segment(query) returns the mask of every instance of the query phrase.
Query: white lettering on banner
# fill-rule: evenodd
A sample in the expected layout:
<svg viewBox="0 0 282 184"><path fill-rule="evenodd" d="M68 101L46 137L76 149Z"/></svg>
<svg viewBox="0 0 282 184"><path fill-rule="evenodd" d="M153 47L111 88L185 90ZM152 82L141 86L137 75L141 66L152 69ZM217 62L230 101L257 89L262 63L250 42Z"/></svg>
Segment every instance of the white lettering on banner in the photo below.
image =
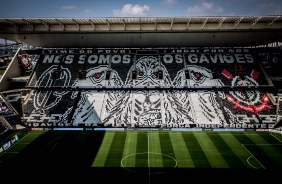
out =
<svg viewBox="0 0 282 184"><path fill-rule="evenodd" d="M112 55L112 56L108 54L109 55L105 55L101 54L102 55L89 55L87 58L87 55L79 55L78 60L78 64L84 64L86 60L89 64L108 64L111 60L111 63L118 63L129 64L131 60L131 56L129 55ZM43 63L47 63L51 64L54 63L59 64L62 59L62 55L45 55L43 59ZM66 54L65 59L63 62L66 64L72 64L74 60L75 55L67 55ZM178 58L177 60L179 60Z"/></svg>
<svg viewBox="0 0 282 184"><path fill-rule="evenodd" d="M99 60L99 62L97 63L101 64L105 64L109 63L110 55L100 55Z"/></svg>
<svg viewBox="0 0 282 184"><path fill-rule="evenodd" d="M164 50L164 54L165 52L178 53L197 53L202 52L207 53L211 52L215 53L218 52L222 52L239 53L250 52L250 49L245 48L243 49L202 49L204 50L200 49L176 49L168 50Z"/></svg>
<svg viewBox="0 0 282 184"><path fill-rule="evenodd" d="M56 64L60 63L60 61L62 57L61 55L45 55L44 60L43 58L43 63L51 63L49 64L53 63L57 63Z"/></svg>
<svg viewBox="0 0 282 184"><path fill-rule="evenodd" d="M71 64L73 61L74 55L67 55L64 62L67 64Z"/></svg>
<svg viewBox="0 0 282 184"><path fill-rule="evenodd" d="M212 63L216 63L217 61L217 55L212 56L211 54L210 58Z"/></svg>
<svg viewBox="0 0 282 184"><path fill-rule="evenodd" d="M53 63L58 64L59 64L62 58L62 55L56 55L54 59Z"/></svg>
<svg viewBox="0 0 282 184"><path fill-rule="evenodd" d="M273 123L265 123L261 124L257 123L252 124L248 123L230 124L185 124L171 123L169 124L163 124L162 123L161 128L203 128L207 129L207 128L211 129L216 128L229 128L240 129L244 128L255 129L253 128L258 129L256 128L264 129L273 128L275 124Z"/></svg>
<svg viewBox="0 0 282 184"><path fill-rule="evenodd" d="M191 63L197 63L198 62L197 55L195 54L189 54L188 57L188 61Z"/></svg>
<svg viewBox="0 0 282 184"><path fill-rule="evenodd" d="M241 54L235 54L235 57L238 63L244 63L244 59L245 59L243 55Z"/></svg>
<svg viewBox="0 0 282 184"><path fill-rule="evenodd" d="M78 63L80 64L84 64L84 63L86 59L86 55L80 55L79 58Z"/></svg>
<svg viewBox="0 0 282 184"><path fill-rule="evenodd" d="M130 55L113 55L111 59L111 63L121 63L121 62L125 64L126 64L130 63Z"/></svg>
<svg viewBox="0 0 282 184"><path fill-rule="evenodd" d="M120 63L121 59L121 56L119 55L113 55L111 61L113 63Z"/></svg>
<svg viewBox="0 0 282 184"><path fill-rule="evenodd" d="M183 63L183 56L181 54L169 55L171 54L167 54L163 56L163 59L164 63L172 63L174 62L179 63Z"/></svg>
<svg viewBox="0 0 282 184"><path fill-rule="evenodd" d="M235 63L253 63L254 60L251 54L239 54L241 53L235 54L203 54L205 53L200 54L194 53L196 54L166 54L162 56L162 61L167 64L174 63L183 63L185 56L187 60L187 64L199 64L220 63L228 63L226 64ZM113 54L115 55L108 54L104 54L94 55L96 54L87 55L83 54L78 56L78 64L84 64L86 60L90 64L107 64L110 62L116 64L120 63L129 64L131 60L131 55L125 54ZM47 63L51 64L52 63L59 64L63 58L62 59L62 55L47 55L43 59L43 63ZM72 64L74 60L75 55L67 54L63 62L66 64Z"/></svg>
<svg viewBox="0 0 282 184"><path fill-rule="evenodd" d="M251 54L246 54L244 55L246 58L248 63L253 63L254 61L254 60Z"/></svg>
<svg viewBox="0 0 282 184"><path fill-rule="evenodd" d="M244 48L245 49L235 48L226 49L218 48L220 49L213 48L211 49L156 49L163 53L202 53L200 52L207 53L246 53L252 51L252 49ZM108 53L106 54L115 53L135 53L136 51L136 49L98 49L92 48L94 49L53 49L55 50L49 49L47 49L43 52L48 53L60 53L64 54L69 53L79 53L83 54L88 53L88 54L95 53Z"/></svg>
<svg viewBox="0 0 282 184"><path fill-rule="evenodd" d="M233 56L229 55L230 54L226 54L224 55L223 56L223 60L227 63L234 63L234 59Z"/></svg>
<svg viewBox="0 0 282 184"><path fill-rule="evenodd" d="M209 63L209 59L205 56L207 55L201 54L200 57L200 62L202 63L207 62L205 63Z"/></svg>
<svg viewBox="0 0 282 184"><path fill-rule="evenodd" d="M175 55L176 63L183 63L183 60L182 55L178 54Z"/></svg>
<svg viewBox="0 0 282 184"><path fill-rule="evenodd" d="M169 124L163 125L159 128L200 128L209 129L211 130L215 128L222 128L241 129L260 129L261 132L264 129L273 129L275 125L276 124L244 124L246 123L238 124L226 124L222 125L216 124L179 124L173 123L175 124ZM73 125L62 123L52 123L34 122L30 122L26 124L28 125L27 126L35 128L40 127L40 128L47 127L45 128L52 127L79 127L82 125L85 127L96 127L97 125L96 123L76 124L71 124ZM152 128L155 126L149 126L146 128ZM147 129L150 130L152 129Z"/></svg>
<svg viewBox="0 0 282 184"><path fill-rule="evenodd" d="M201 64L218 63L253 63L254 61L254 60L251 54L233 54L235 55L227 54L191 54L187 54L187 59L188 63L193 64L197 64L197 63Z"/></svg>
<svg viewBox="0 0 282 184"><path fill-rule="evenodd" d="M79 53L93 53L93 50L79 50Z"/></svg>
<svg viewBox="0 0 282 184"><path fill-rule="evenodd" d="M163 61L166 63L172 63L173 62L173 58L172 55L164 55L163 57Z"/></svg>
<svg viewBox="0 0 282 184"><path fill-rule="evenodd" d="M88 58L88 62L89 64L93 64L97 63L98 57L97 55L90 55Z"/></svg>
<svg viewBox="0 0 282 184"><path fill-rule="evenodd" d="M113 50L98 50L98 53L126 53L126 51L125 50L115 49Z"/></svg>
<svg viewBox="0 0 282 184"><path fill-rule="evenodd" d="M122 62L126 64L129 64L130 62L130 58L131 60L130 55L123 55L123 59Z"/></svg>
<svg viewBox="0 0 282 184"><path fill-rule="evenodd" d="M43 63L53 63L53 62L55 55L45 55L43 61Z"/></svg>

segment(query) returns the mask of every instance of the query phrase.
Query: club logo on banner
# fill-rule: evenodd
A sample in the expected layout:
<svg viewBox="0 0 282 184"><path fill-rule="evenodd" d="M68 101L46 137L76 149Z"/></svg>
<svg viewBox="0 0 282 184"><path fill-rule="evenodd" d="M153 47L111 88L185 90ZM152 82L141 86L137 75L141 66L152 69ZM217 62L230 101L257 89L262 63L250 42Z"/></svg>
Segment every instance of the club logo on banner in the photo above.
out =
<svg viewBox="0 0 282 184"><path fill-rule="evenodd" d="M31 60L29 56L24 54L20 55L19 54L20 63L22 67L26 68L30 67L31 63Z"/></svg>
<svg viewBox="0 0 282 184"><path fill-rule="evenodd" d="M244 91L240 90L238 91L230 91L228 95L227 93L226 96L227 100L234 104L235 109L239 108L246 111L256 114L258 114L258 113L266 108L272 108L268 105L267 105L270 100L266 94L262 94L257 90L248 90ZM221 73L224 77L230 81L231 86L259 86L258 82L256 81L259 77L260 73L254 69L249 73L244 69L242 65L238 64L239 65L234 65L234 73L232 73L226 69L223 69Z"/></svg>

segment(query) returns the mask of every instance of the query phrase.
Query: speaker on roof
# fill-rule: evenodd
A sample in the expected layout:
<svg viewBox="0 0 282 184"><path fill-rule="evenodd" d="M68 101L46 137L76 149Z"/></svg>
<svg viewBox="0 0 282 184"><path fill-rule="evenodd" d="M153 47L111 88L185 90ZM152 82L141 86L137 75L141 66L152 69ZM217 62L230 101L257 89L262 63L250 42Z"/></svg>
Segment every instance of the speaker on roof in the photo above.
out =
<svg viewBox="0 0 282 184"><path fill-rule="evenodd" d="M85 79L86 77L86 71L82 70L80 70L78 76L79 79Z"/></svg>
<svg viewBox="0 0 282 184"><path fill-rule="evenodd" d="M109 70L107 71L106 72L106 80L109 80L110 79L111 71Z"/></svg>
<svg viewBox="0 0 282 184"><path fill-rule="evenodd" d="M212 75L213 79L218 79L219 78L217 72L212 72Z"/></svg>
<svg viewBox="0 0 282 184"><path fill-rule="evenodd" d="M189 70L185 70L185 77L186 79L190 79L190 77Z"/></svg>
<svg viewBox="0 0 282 184"><path fill-rule="evenodd" d="M132 79L137 79L137 71L136 70L132 70L131 76L132 74Z"/></svg>
<svg viewBox="0 0 282 184"><path fill-rule="evenodd" d="M239 72L239 76L241 80L244 80L245 78L245 76L243 72Z"/></svg>
<svg viewBox="0 0 282 184"><path fill-rule="evenodd" d="M156 71L155 73L154 71L154 75L156 79L159 79L159 71Z"/></svg>
<svg viewBox="0 0 282 184"><path fill-rule="evenodd" d="M158 75L159 79L161 79L162 81L163 77L163 71L161 69L159 72L159 77Z"/></svg>
<svg viewBox="0 0 282 184"><path fill-rule="evenodd" d="M53 73L53 80L55 80L59 78L60 78L60 76L61 70L57 69L59 70L55 70Z"/></svg>

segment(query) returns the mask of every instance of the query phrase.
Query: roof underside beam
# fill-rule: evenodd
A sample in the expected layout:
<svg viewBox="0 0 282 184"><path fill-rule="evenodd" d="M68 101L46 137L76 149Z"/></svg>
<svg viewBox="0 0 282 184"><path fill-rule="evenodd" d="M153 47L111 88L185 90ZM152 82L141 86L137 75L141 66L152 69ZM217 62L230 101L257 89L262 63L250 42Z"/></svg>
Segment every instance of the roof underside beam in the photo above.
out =
<svg viewBox="0 0 282 184"><path fill-rule="evenodd" d="M201 29L204 29L204 27L206 24L208 20L208 16L204 21Z"/></svg>
<svg viewBox="0 0 282 184"><path fill-rule="evenodd" d="M55 19L59 24L61 26L63 30L64 32L65 30L65 26L60 20L56 19Z"/></svg>
<svg viewBox="0 0 282 184"><path fill-rule="evenodd" d="M246 29L244 30L255 29L260 29L258 30L278 28L281 29L282 15L275 16L252 16L216 17L190 17L179 19L175 17L160 18L156 17L150 18L146 17L146 18L141 17L135 18L119 18L115 19L107 18L87 18L89 19L72 18L62 19L58 18L50 19L46 18L42 19L28 18L0 18L0 25L3 31L28 31L32 32L39 31L56 31L60 30L67 31L78 31L78 32L91 30L95 31L99 30L104 31L120 30L127 31L135 31L142 30L146 31L159 30L175 31L188 30L209 30L213 29L218 30ZM112 26L117 25L119 26Z"/></svg>
<svg viewBox="0 0 282 184"><path fill-rule="evenodd" d="M277 17L274 17L272 21L268 23L267 27L266 28L273 24L276 20L280 18L280 16L275 16Z"/></svg>
<svg viewBox="0 0 282 184"><path fill-rule="evenodd" d="M45 26L45 27L49 32L50 30L50 25L46 23L46 22L41 19L38 20Z"/></svg>
<svg viewBox="0 0 282 184"><path fill-rule="evenodd" d="M111 28L110 24L107 19L105 20L107 24L108 30L111 30Z"/></svg>
<svg viewBox="0 0 282 184"><path fill-rule="evenodd" d="M189 18L186 25L186 29L187 31L191 20L191 18Z"/></svg>
<svg viewBox="0 0 282 184"><path fill-rule="evenodd" d="M262 16L260 16L258 17L251 22L250 24L250 28L251 28L260 20Z"/></svg>
<svg viewBox="0 0 282 184"><path fill-rule="evenodd" d="M124 19L122 19L123 25L123 30L126 30L126 25Z"/></svg>
<svg viewBox="0 0 282 184"><path fill-rule="evenodd" d="M76 20L72 19L72 20L74 23L78 30L79 32L80 30L80 25L78 24Z"/></svg>
<svg viewBox="0 0 282 184"><path fill-rule="evenodd" d="M227 17L223 17L219 22L217 29L219 29L223 23L226 18Z"/></svg>
<svg viewBox="0 0 282 184"><path fill-rule="evenodd" d="M93 30L97 29L95 27L95 26L94 22L90 19L88 19L88 20L92 26Z"/></svg>
<svg viewBox="0 0 282 184"><path fill-rule="evenodd" d="M153 29L157 30L157 19L155 19L155 28Z"/></svg>
<svg viewBox="0 0 282 184"><path fill-rule="evenodd" d="M170 29L171 31L173 26L174 20L174 19L172 19L170 27Z"/></svg>
<svg viewBox="0 0 282 184"><path fill-rule="evenodd" d="M241 17L235 21L234 24L234 29L238 26L244 17Z"/></svg>
<svg viewBox="0 0 282 184"><path fill-rule="evenodd" d="M19 27L18 24L17 24L11 20L7 19L4 20L8 22L18 31L19 31Z"/></svg>
<svg viewBox="0 0 282 184"><path fill-rule="evenodd" d="M32 23L25 19L21 19L32 29L33 32L34 30L34 25Z"/></svg>

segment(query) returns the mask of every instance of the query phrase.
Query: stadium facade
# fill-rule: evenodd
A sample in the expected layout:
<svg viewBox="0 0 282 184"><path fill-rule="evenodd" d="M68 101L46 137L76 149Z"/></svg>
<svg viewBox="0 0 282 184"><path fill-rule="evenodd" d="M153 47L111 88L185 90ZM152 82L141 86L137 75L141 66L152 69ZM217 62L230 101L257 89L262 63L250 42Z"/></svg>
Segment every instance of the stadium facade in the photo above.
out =
<svg viewBox="0 0 282 184"><path fill-rule="evenodd" d="M116 129L121 130L139 129L162 130L170 129L199 131L204 130L250 130L275 131L281 127L282 111L281 73L282 63L281 49L282 35L282 16L232 16L228 17L148 17L114 18L14 18L0 19L0 38L30 45L38 48L29 50L19 48L0 81L1 101L1 123L12 130L19 125L28 128L94 130ZM273 45L270 47L261 47L269 44Z"/></svg>

